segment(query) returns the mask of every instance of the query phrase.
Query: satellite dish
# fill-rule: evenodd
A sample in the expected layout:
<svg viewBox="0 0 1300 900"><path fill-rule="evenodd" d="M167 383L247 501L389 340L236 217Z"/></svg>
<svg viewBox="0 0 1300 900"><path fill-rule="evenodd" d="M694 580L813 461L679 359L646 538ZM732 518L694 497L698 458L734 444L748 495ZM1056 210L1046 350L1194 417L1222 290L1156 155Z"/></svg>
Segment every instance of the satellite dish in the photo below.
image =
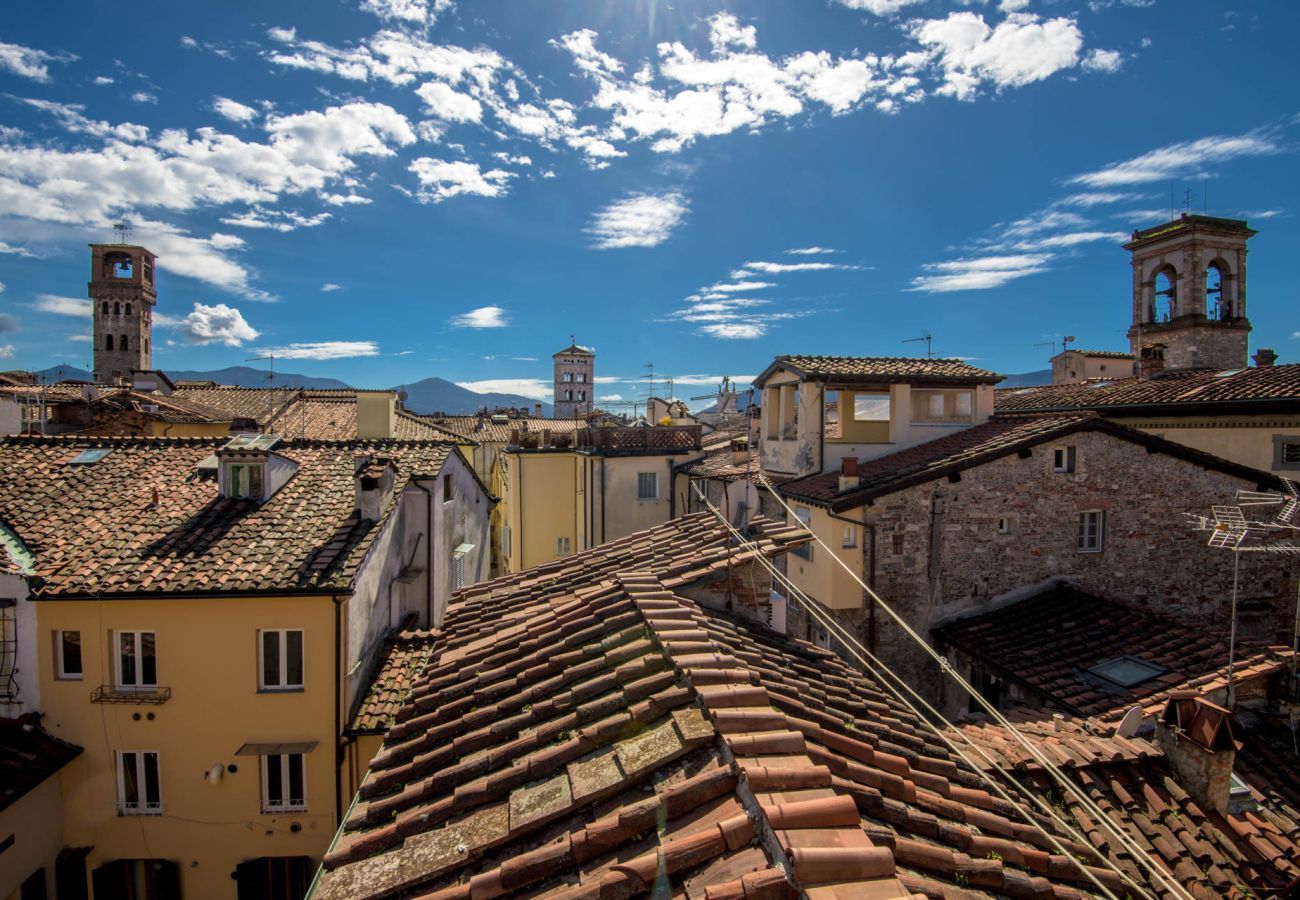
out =
<svg viewBox="0 0 1300 900"><path fill-rule="evenodd" d="M405 390L400 390L397 395L399 400L404 403L408 400L408 392Z"/></svg>
<svg viewBox="0 0 1300 900"><path fill-rule="evenodd" d="M1119 724L1116 728L1115 735L1117 737L1127 738L1135 736L1138 731L1143 719L1143 712L1141 706L1134 706L1127 711Z"/></svg>

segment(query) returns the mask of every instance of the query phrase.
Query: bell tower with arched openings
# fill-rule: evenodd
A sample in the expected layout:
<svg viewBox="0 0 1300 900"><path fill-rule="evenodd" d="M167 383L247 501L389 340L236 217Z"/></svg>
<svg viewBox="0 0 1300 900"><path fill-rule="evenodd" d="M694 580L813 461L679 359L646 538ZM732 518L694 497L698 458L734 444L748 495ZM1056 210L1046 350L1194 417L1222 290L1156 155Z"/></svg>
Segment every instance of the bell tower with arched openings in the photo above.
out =
<svg viewBox="0 0 1300 900"><path fill-rule="evenodd" d="M1258 232L1249 228L1245 221L1184 213L1177 219L1156 227L1135 231L1125 248L1132 253L1133 281L1132 325L1127 333L1139 373L1146 377L1162 370L1179 370L1199 368L1231 369L1247 367L1250 323L1246 315L1246 271L1247 241Z"/></svg>
<svg viewBox="0 0 1300 900"><path fill-rule="evenodd" d="M88 293L93 305L94 379L97 383L115 383L130 379L132 370L152 370L152 309L157 299L155 284L155 254L141 246L122 244L91 244L91 279L88 284Z"/></svg>
<svg viewBox="0 0 1300 900"><path fill-rule="evenodd" d="M553 415L557 418L578 418L590 414L594 407L594 350L577 344L571 335L571 345L553 354L554 386Z"/></svg>

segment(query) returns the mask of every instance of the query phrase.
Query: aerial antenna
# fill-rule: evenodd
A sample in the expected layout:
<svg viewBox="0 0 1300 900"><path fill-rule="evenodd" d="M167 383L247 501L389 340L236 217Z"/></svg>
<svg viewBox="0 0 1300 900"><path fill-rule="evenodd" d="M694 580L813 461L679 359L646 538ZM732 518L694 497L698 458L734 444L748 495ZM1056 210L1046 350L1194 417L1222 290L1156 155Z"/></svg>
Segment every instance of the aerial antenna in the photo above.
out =
<svg viewBox="0 0 1300 900"><path fill-rule="evenodd" d="M902 343L925 342L926 346L926 355L928 359L933 359L932 344L933 335L927 332L917 338L903 340Z"/></svg>
<svg viewBox="0 0 1300 900"><path fill-rule="evenodd" d="M274 390L274 361L275 357L273 353L264 356L246 359L247 362L260 361L269 361L267 379L269 391L268 396L267 427L269 428L272 419L274 415L274 405L275 401Z"/></svg>
<svg viewBox="0 0 1300 900"><path fill-rule="evenodd" d="M132 223L124 218L116 223L112 227L117 238L116 243L125 245L133 234L134 230Z"/></svg>
<svg viewBox="0 0 1300 900"><path fill-rule="evenodd" d="M1190 212L1192 202L1194 195L1194 190L1189 186L1185 188L1184 197L1184 211Z"/></svg>
<svg viewBox="0 0 1300 900"><path fill-rule="evenodd" d="M647 380L647 396L653 396L654 372L654 366L653 362L649 362L643 365L648 370L647 374L641 377Z"/></svg>

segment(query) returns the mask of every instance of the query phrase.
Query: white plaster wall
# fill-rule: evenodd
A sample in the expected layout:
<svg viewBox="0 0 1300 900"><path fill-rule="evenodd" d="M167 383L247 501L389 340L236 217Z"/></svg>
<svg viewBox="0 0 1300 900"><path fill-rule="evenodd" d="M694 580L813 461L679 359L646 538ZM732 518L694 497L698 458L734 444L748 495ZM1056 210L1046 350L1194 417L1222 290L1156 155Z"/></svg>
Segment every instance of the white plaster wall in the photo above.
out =
<svg viewBox="0 0 1300 900"><path fill-rule="evenodd" d="M439 627L452 592L452 561L455 548L463 543L475 545L464 557L464 586L486 579L489 575L490 555L490 502L470 466L458 451L448 456L434 490L435 509L434 558L434 620L431 627ZM443 479L451 479L452 500L443 502Z"/></svg>

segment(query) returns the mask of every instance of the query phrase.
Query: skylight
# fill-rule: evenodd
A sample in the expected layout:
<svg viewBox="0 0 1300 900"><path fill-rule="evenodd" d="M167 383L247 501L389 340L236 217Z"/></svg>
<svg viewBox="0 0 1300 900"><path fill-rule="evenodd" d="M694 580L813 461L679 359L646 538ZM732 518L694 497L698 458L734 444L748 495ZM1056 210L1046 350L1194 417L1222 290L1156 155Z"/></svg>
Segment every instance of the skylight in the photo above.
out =
<svg viewBox="0 0 1300 900"><path fill-rule="evenodd" d="M1217 372L1214 377L1219 378L1229 377L1239 373L1244 370L1239 368L1237 369L1230 369Z"/></svg>
<svg viewBox="0 0 1300 900"><path fill-rule="evenodd" d="M111 452L111 448L94 448L81 451L77 456L67 462L70 465L92 465L100 461Z"/></svg>
<svg viewBox="0 0 1300 900"><path fill-rule="evenodd" d="M1121 687L1130 688L1138 685L1167 672L1164 667L1135 657L1126 655L1094 665L1087 671Z"/></svg>

